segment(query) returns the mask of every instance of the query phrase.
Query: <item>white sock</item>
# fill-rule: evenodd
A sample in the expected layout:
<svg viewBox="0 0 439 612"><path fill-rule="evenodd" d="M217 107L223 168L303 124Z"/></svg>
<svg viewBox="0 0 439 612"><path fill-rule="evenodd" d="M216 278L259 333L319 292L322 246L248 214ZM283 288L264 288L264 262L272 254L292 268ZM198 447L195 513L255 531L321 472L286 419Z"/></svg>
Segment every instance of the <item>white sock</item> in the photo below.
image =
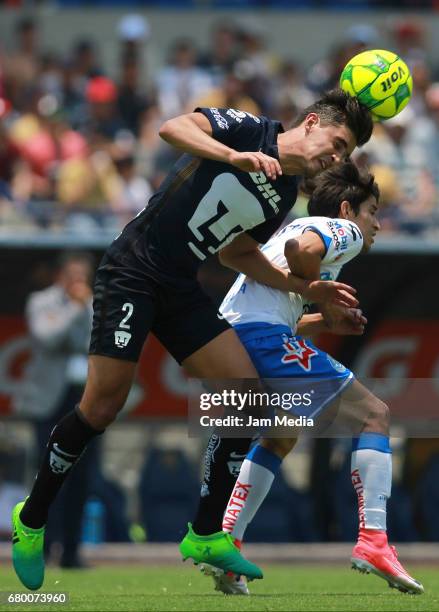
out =
<svg viewBox="0 0 439 612"><path fill-rule="evenodd" d="M351 479L358 498L359 527L369 529L386 531L387 499L391 496L392 466L391 452L389 444L389 438L382 434L364 433L354 443L351 461Z"/></svg>
<svg viewBox="0 0 439 612"><path fill-rule="evenodd" d="M222 527L223 531L230 533L235 539L242 540L246 529L269 492L273 481L281 463L281 458L257 444L248 454L243 463L224 515Z"/></svg>

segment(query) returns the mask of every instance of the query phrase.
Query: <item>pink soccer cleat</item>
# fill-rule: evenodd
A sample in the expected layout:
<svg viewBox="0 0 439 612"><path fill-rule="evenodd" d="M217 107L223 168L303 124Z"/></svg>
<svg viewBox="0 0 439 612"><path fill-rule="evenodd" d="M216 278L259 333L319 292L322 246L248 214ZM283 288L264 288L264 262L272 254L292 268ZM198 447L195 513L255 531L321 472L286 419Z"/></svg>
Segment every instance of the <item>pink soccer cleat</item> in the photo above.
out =
<svg viewBox="0 0 439 612"><path fill-rule="evenodd" d="M424 589L421 583L420 583L409 575L398 560L396 550L394 546L389 546L387 539L387 535L384 531L380 531L367 529L360 529L360 533L358 541L353 550L351 560L352 568L364 573L373 573L387 581L391 588L396 588L402 592L413 594L420 594L424 593Z"/></svg>

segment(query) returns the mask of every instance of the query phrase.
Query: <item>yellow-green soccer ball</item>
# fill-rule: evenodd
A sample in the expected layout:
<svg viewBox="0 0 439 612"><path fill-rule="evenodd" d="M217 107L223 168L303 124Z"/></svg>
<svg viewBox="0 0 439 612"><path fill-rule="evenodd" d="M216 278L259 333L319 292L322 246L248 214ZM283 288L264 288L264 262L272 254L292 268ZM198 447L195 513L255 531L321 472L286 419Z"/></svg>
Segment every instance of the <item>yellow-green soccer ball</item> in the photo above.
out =
<svg viewBox="0 0 439 612"><path fill-rule="evenodd" d="M407 105L411 97L413 84L412 77L406 64L397 54L384 50L372 50L360 53L351 59L343 70L340 79L340 87L349 95L358 97L359 101L368 107L375 121L382 121L395 116Z"/></svg>

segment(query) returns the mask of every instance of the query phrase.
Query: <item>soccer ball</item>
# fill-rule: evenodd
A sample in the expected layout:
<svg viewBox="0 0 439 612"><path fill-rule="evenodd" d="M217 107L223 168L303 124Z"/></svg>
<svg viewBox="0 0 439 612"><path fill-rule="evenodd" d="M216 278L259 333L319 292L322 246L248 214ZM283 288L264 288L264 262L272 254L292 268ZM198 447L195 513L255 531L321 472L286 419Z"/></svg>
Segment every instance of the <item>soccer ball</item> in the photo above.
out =
<svg viewBox="0 0 439 612"><path fill-rule="evenodd" d="M406 64L397 54L384 50L371 50L362 52L351 59L342 71L340 79L340 87L351 96L356 96L362 104L366 106L371 112L374 121L382 121L395 116L407 105L411 96L413 84L412 77Z"/></svg>

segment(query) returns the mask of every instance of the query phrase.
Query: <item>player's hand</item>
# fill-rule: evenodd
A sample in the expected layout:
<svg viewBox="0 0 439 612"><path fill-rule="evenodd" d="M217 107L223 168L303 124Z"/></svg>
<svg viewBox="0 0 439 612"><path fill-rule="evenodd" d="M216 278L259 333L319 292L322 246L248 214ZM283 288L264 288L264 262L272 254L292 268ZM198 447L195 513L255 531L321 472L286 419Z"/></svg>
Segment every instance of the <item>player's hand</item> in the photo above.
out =
<svg viewBox="0 0 439 612"><path fill-rule="evenodd" d="M326 305L321 310L326 325L331 333L339 335L363 335L367 321L359 308L349 308L331 305Z"/></svg>
<svg viewBox="0 0 439 612"><path fill-rule="evenodd" d="M355 296L356 290L352 287L346 284L335 281L312 281L303 293L304 297L308 302L330 304L347 307L348 308L355 308L359 302Z"/></svg>
<svg viewBox="0 0 439 612"><path fill-rule="evenodd" d="M278 176L282 175L282 171L281 166L278 160L261 152L241 152L233 151L229 157L229 163L234 166L246 172L263 172L269 180L275 180Z"/></svg>

